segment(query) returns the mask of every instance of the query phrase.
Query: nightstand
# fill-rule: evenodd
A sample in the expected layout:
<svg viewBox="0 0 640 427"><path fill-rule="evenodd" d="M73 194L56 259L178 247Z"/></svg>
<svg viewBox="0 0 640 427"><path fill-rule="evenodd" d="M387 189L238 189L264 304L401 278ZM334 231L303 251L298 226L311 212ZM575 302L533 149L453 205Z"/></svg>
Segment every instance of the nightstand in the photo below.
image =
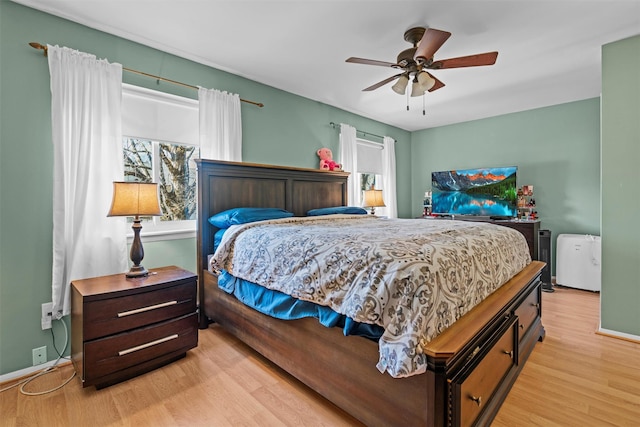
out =
<svg viewBox="0 0 640 427"><path fill-rule="evenodd" d="M81 379L84 387L92 385L102 388L162 366L185 356L186 351L197 346L198 339L196 298L197 288L197 275L174 266L151 269L147 277L127 278L124 273L75 281L71 285L72 318L71 356L76 372Z"/></svg>

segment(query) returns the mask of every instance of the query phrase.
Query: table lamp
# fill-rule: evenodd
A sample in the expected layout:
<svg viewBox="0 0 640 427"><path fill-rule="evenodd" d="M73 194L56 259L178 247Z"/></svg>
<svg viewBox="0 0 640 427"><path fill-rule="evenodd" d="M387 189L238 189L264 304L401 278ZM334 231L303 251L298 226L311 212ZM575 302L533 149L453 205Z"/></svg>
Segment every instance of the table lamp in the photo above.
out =
<svg viewBox="0 0 640 427"><path fill-rule="evenodd" d="M139 277L148 275L148 271L140 264L144 256L144 252L140 237L141 223L140 216L155 216L162 215L158 197L158 183L127 182L113 182L113 198L111 207L108 216L134 216L132 228L134 232L134 238L131 247L130 254L130 258L133 264L129 272L125 273L127 277Z"/></svg>
<svg viewBox="0 0 640 427"><path fill-rule="evenodd" d="M377 190L372 186L370 190L363 191L364 197L362 208L370 208L371 215L375 215L375 207L386 207L383 200L382 194L382 190Z"/></svg>

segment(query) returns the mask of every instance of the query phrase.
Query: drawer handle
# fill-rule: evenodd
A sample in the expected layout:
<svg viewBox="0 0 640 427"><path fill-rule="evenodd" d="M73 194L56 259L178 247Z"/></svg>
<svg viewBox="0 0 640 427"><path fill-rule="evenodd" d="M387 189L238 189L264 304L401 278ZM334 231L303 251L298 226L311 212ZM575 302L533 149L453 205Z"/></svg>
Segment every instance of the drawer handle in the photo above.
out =
<svg viewBox="0 0 640 427"><path fill-rule="evenodd" d="M507 355L511 358L513 357L513 351L509 351L503 350L503 353Z"/></svg>
<svg viewBox="0 0 640 427"><path fill-rule="evenodd" d="M480 346L477 346L473 351L467 358L466 360L467 362L469 361L478 354L480 350Z"/></svg>
<svg viewBox="0 0 640 427"><path fill-rule="evenodd" d="M124 317L148 311L173 305L177 304L177 301L173 300L175 301L169 301L162 303L150 306L140 308L128 311L123 312L119 312L116 317Z"/></svg>
<svg viewBox="0 0 640 427"><path fill-rule="evenodd" d="M536 308L540 308L540 304L538 303L532 303L531 305Z"/></svg>
<svg viewBox="0 0 640 427"><path fill-rule="evenodd" d="M173 335L169 336L153 341L144 344L120 351L118 353L119 356L123 356L130 353L144 349L149 347L169 341L178 338L178 333Z"/></svg>
<svg viewBox="0 0 640 427"><path fill-rule="evenodd" d="M470 396L469 396L471 400L475 402L479 408L481 406L482 400L481 396L475 397L472 395Z"/></svg>
<svg viewBox="0 0 640 427"><path fill-rule="evenodd" d="M521 324L518 326L522 329L524 329L524 325L522 324Z"/></svg>

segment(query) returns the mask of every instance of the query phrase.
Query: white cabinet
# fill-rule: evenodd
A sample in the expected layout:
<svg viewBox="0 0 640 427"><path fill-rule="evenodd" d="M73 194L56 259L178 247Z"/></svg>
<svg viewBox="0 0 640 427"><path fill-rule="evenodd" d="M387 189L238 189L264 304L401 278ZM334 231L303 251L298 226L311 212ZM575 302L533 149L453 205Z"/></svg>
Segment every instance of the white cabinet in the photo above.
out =
<svg viewBox="0 0 640 427"><path fill-rule="evenodd" d="M601 247L600 236L569 234L560 234L557 239L556 252L556 282L558 285L594 291L601 291Z"/></svg>

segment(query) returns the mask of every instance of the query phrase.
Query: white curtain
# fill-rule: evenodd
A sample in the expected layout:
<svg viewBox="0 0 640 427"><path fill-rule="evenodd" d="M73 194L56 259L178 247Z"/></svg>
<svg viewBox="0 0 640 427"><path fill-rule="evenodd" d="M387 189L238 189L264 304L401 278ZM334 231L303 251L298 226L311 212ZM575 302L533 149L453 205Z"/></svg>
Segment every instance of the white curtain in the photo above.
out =
<svg viewBox="0 0 640 427"><path fill-rule="evenodd" d="M214 89L208 89L200 87L198 92L199 102L200 153L200 157L204 159L210 159L236 161L242 161L242 132L240 99L238 94L230 94Z"/></svg>
<svg viewBox="0 0 640 427"><path fill-rule="evenodd" d="M391 137L385 136L383 140L384 149L382 150L383 162L382 167L383 171L382 176L382 181L383 197L387 208L382 208L383 213L390 218L397 218L397 203L396 180L395 140Z"/></svg>
<svg viewBox="0 0 640 427"><path fill-rule="evenodd" d="M340 162L344 171L351 172L348 181L348 204L351 206L361 206L361 194L360 185L357 174L358 173L357 164L357 143L356 128L346 124L340 124L339 148L340 152Z"/></svg>
<svg viewBox="0 0 640 427"><path fill-rule="evenodd" d="M123 218L107 218L112 196L113 180L123 180L123 162L121 124L122 69L121 64L110 64L105 60L99 60L94 56L67 48L48 46L48 58L51 78L52 106L52 138L54 147L53 208L53 252L52 287L53 315L57 318L70 314L70 284L72 280L124 272L127 266L126 225Z"/></svg>

